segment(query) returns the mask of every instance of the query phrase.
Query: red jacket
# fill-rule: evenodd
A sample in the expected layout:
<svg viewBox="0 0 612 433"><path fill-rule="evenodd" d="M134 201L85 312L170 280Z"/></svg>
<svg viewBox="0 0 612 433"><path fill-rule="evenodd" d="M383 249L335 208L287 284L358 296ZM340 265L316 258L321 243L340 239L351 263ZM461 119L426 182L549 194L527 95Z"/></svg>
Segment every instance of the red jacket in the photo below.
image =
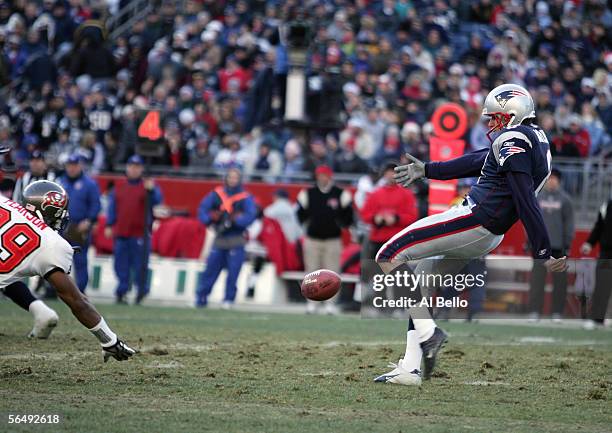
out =
<svg viewBox="0 0 612 433"><path fill-rule="evenodd" d="M580 157L588 157L590 152L591 142L590 136L587 130L583 128L576 133L567 132L560 136L553 138L553 144L557 155L566 156L574 156L575 151L577 151Z"/></svg>
<svg viewBox="0 0 612 433"><path fill-rule="evenodd" d="M371 225L370 240L374 242L385 242L398 232L415 221L417 220L417 206L414 194L409 190L398 185L386 185L376 189L369 194L360 213L363 221ZM396 216L395 224L390 226L384 225L377 226L374 220L376 215L387 213Z"/></svg>
<svg viewBox="0 0 612 433"><path fill-rule="evenodd" d="M251 77L250 71L240 67L233 71L230 71L226 69L221 69L218 73L220 90L224 93L228 93L230 82L237 82L239 87L240 92L245 92L248 90Z"/></svg>
<svg viewBox="0 0 612 433"><path fill-rule="evenodd" d="M153 232L152 237L152 250L162 256L165 257L186 258L195 259L199 258L205 241L206 229L196 218L176 217L172 217L160 222L158 229Z"/></svg>
<svg viewBox="0 0 612 433"><path fill-rule="evenodd" d="M285 237L279 222L271 218L264 217L262 221L263 227L257 239L266 247L268 255L268 259L275 264L277 275L281 275L283 271L299 270L304 269L298 253L297 243L289 243Z"/></svg>

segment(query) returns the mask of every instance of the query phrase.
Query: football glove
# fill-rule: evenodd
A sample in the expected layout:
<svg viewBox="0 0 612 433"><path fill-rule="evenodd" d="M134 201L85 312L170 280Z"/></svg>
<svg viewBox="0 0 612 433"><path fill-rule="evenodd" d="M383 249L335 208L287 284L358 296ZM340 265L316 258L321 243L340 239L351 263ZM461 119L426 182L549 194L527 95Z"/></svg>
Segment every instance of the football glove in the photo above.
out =
<svg viewBox="0 0 612 433"><path fill-rule="evenodd" d="M425 163L408 153L405 153L407 158L413 162L405 165L397 166L394 170L394 179L396 183L402 186L407 187L411 185L415 181L421 178L425 177Z"/></svg>
<svg viewBox="0 0 612 433"><path fill-rule="evenodd" d="M108 359L112 357L118 361L122 361L128 359L137 352L122 341L118 339L116 343L109 347L103 347L103 352L104 362L108 362Z"/></svg>

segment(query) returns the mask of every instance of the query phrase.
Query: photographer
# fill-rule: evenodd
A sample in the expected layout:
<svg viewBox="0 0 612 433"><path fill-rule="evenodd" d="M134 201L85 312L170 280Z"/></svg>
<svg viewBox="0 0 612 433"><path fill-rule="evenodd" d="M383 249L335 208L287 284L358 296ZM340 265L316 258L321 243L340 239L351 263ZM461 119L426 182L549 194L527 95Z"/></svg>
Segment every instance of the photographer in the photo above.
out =
<svg viewBox="0 0 612 433"><path fill-rule="evenodd" d="M241 181L242 173L238 168L230 168L226 175L224 185L216 188L203 198L198 213L199 220L205 225L213 227L216 235L196 292L196 307L203 307L207 306L207 299L222 269L227 268L226 290L223 306L228 309L233 305L237 291L236 284L241 268L245 259L246 229L255 220L257 213L256 206L252 196L247 192L243 190Z"/></svg>

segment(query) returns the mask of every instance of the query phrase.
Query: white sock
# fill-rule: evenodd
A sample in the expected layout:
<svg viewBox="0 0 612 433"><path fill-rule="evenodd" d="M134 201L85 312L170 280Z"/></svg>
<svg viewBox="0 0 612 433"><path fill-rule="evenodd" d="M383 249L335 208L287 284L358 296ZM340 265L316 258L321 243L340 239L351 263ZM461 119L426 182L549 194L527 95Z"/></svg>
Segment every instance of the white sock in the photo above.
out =
<svg viewBox="0 0 612 433"><path fill-rule="evenodd" d="M30 313L36 318L43 316L48 316L51 314L55 314L54 310L48 307L44 302L40 300L36 300L30 304L28 308Z"/></svg>
<svg viewBox="0 0 612 433"><path fill-rule="evenodd" d="M404 368L411 372L415 369L420 370L421 364L422 354L422 350L420 346L416 330L409 330L407 332L406 349L402 363Z"/></svg>
<svg viewBox="0 0 612 433"><path fill-rule="evenodd" d="M94 327L89 329L92 333L100 342L103 347L109 347L114 345L117 341L117 337L115 333L111 330L103 318L101 316L99 323Z"/></svg>
<svg viewBox="0 0 612 433"><path fill-rule="evenodd" d="M426 319L413 319L413 320L419 343L428 340L433 334L435 330L436 326L435 322L430 318Z"/></svg>

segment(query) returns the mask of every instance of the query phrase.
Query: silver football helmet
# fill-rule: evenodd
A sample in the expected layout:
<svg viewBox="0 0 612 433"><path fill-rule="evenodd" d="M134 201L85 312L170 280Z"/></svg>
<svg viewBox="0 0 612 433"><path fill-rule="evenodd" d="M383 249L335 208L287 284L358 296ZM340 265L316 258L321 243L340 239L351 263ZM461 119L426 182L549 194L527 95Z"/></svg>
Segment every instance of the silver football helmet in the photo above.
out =
<svg viewBox="0 0 612 433"><path fill-rule="evenodd" d="M492 117L496 122L489 132L489 134L509 126L515 126L520 124L526 119L531 118L535 118L535 107L533 99L527 90L521 86L514 84L503 84L493 89L486 97L483 108L482 115Z"/></svg>

